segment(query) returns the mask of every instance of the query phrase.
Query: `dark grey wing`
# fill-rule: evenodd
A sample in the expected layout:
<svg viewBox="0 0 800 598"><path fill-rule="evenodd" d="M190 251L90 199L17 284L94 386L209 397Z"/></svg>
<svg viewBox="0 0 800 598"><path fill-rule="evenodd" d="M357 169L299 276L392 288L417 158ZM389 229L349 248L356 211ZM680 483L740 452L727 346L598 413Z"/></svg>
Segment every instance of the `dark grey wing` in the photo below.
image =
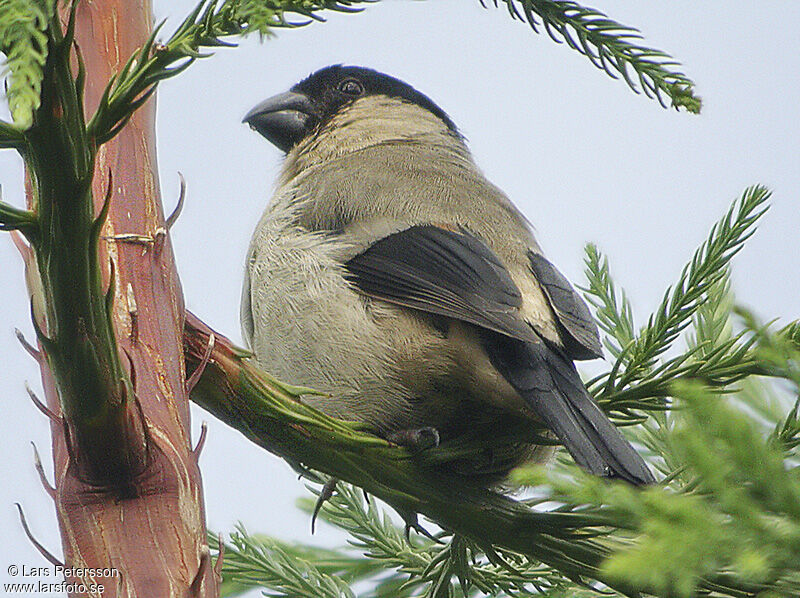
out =
<svg viewBox="0 0 800 598"><path fill-rule="evenodd" d="M528 252L532 272L543 289L560 325L566 354L571 358L576 360L593 359L602 357L602 348L597 327L587 306L563 275L543 256L533 252Z"/></svg>
<svg viewBox="0 0 800 598"><path fill-rule="evenodd" d="M347 276L360 293L395 304L449 317L476 325L481 329L484 347L497 370L513 386L534 412L558 437L579 465L594 474L621 478L635 484L649 484L654 480L643 460L589 396L572 362L563 350L544 341L520 316L521 295L502 263L483 242L466 231L455 232L434 226L416 226L381 239L345 264ZM554 305L561 305L562 313L571 304L556 293L562 292L563 279L554 268L538 267L542 284L557 300L550 299ZM580 331L575 323L584 312L573 310L577 315L563 327L576 337Z"/></svg>
<svg viewBox="0 0 800 598"><path fill-rule="evenodd" d="M348 279L364 294L397 304L471 323L519 340L532 341L537 339L536 332L517 315L522 302L519 290L500 261L484 243L466 231L454 232L434 225L413 227L383 238L345 264Z"/></svg>

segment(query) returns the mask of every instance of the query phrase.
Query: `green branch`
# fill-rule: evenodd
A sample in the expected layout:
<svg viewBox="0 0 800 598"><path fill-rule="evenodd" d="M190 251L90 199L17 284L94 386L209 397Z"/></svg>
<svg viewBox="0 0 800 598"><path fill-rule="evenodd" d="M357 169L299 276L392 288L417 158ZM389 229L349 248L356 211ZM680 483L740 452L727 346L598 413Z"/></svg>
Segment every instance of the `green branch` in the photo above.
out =
<svg viewBox="0 0 800 598"><path fill-rule="evenodd" d="M518 481L541 483L544 478L551 489L548 498L566 503L587 505L590 510L598 509L617 523L637 531L637 540L618 551L604 563L603 570L612 577L632 581L637 585L647 585L659 596L697 597L703 577L722 570L722 579L739 579L770 586L771 591L763 595L797 596L800 590L800 480L782 454L781 448L767 441L756 416L722 401L709 389L696 382L683 381L672 386L671 394L678 398L681 409L675 412L676 424L666 434L665 457L681 463L684 475L693 481L687 485L675 484L673 493L651 489L641 492L624 485L609 485L578 471L572 478L544 476L536 470L516 471ZM737 593L728 589L707 587L717 596L753 596L751 592ZM790 358L796 364L800 353Z"/></svg>
<svg viewBox="0 0 800 598"><path fill-rule="evenodd" d="M732 384L749 376L770 374L751 348L756 339L752 337L745 339L745 332L716 347L705 355L702 352L710 346L705 344L693 349L662 364L647 375L646 379L622 388L611 390L604 389L594 394L598 403L616 419L625 423L640 423L646 418L639 413L643 411L665 411L668 407L665 399L670 396L672 385L675 379L686 378L704 381L709 387L724 390Z"/></svg>
<svg viewBox="0 0 800 598"><path fill-rule="evenodd" d="M235 596L257 587L288 593L286 569L297 569L299 565L304 575L317 581L316 586L329 587L333 584L325 579L332 576L348 585L384 570L383 563L345 554L338 550L282 541L262 534L250 535L240 524L224 544L222 572L221 596ZM213 549L219 546L221 536L209 532L209 546ZM288 595L299 597L307 595L296 592ZM317 598L318 594L310 594L310 597Z"/></svg>
<svg viewBox="0 0 800 598"><path fill-rule="evenodd" d="M336 563L339 556L335 551L290 544L262 536L258 537L249 536L240 526L231 536L225 547L223 558L223 583L221 589L221 596L237 595L255 587L264 587L276 592L273 596L321 598L355 598L348 585L353 579L342 579L337 573L357 566L358 562ZM209 546L214 547L219 545L219 537L209 533Z"/></svg>
<svg viewBox="0 0 800 598"><path fill-rule="evenodd" d="M708 298L708 294L727 274L727 266L732 258L755 231L755 224L766 211L770 193L765 187L755 186L748 189L719 222L713 226L708 239L696 251L690 263L682 270L678 282L667 290L659 307L636 338L631 340L632 317L623 295L621 310L617 304L617 292L610 281L607 263L595 249L587 248L587 274L589 285L586 291L588 300L598 307L600 325L615 339L620 351L613 369L588 383L601 401L604 394L611 396L649 375L658 357L668 350ZM746 365L742 362L743 373L747 376ZM676 366L674 360L666 369ZM715 375L713 371L706 371L707 375ZM732 343L729 347L732 351L736 345ZM727 376L723 368L719 373Z"/></svg>
<svg viewBox="0 0 800 598"><path fill-rule="evenodd" d="M233 45L224 39L253 32L268 36L274 28L303 26L315 21L322 21L319 11L355 12L355 4L366 4L373 0L202 0L165 43L155 41L162 25L155 29L152 36L109 83L96 112L88 124L89 134L99 145L111 139L154 91L159 82L177 75L187 68L198 58L209 56L202 50ZM522 18L516 6L521 5L526 19L536 31L538 23L534 15L539 16L549 34L557 41L565 41L615 78L620 74L636 92L639 88L665 105L663 96L671 97L672 105L698 113L701 100L692 94L692 82L682 74L670 69L677 64L666 53L630 42L641 37L637 31L608 19L605 15L572 2L545 0L503 0L514 17ZM292 14L303 16L306 20L295 22L286 17ZM629 67L639 81L638 86L630 76Z"/></svg>
<svg viewBox="0 0 800 598"><path fill-rule="evenodd" d="M351 535L346 549L325 549L303 544L284 542L262 534L248 535L240 525L225 546L222 571L224 596L260 587L298 598L316 598L316 594L305 592L287 593L283 580L286 576L286 564L307 574L306 567L313 566L313 578L334 577L350 585L367 582L374 588L367 595L375 597L398 598L447 595L444 589L453 589L449 596L474 596L476 590L491 596L508 595L520 598L538 596L544 591L567 590L576 591L579 587L552 568L518 554L498 549L489 559L474 542L443 532L437 534L437 542L422 536L408 537L374 499L367 500L360 490L348 484L338 483L336 492L325 504L320 513L320 518ZM314 500L303 498L299 507L309 513L314 509ZM210 546L216 546L219 538L211 536Z"/></svg>
<svg viewBox="0 0 800 598"><path fill-rule="evenodd" d="M324 10L348 13L360 11L353 5L373 3L379 0L237 0L236 5L236 18L242 24L244 33L257 32L262 35L269 35L272 28L305 26L313 21L325 21L318 13ZM309 20L297 22L290 22L286 17L293 13Z"/></svg>
<svg viewBox="0 0 800 598"><path fill-rule="evenodd" d="M398 596L403 589L409 594L419 595L418 587L428 585L427 595L436 595L437 588L450 586L453 579L458 581L464 595L469 595L470 589L478 589L486 595L527 595L526 587L534 586L542 591L575 586L556 570L540 562L499 548L488 556L473 542L447 532L438 533L435 541L421 536L411 541L404 533L378 505L365 499L357 489L349 485L341 485L334 496L321 509L321 518L352 536L349 545L383 564L382 569L395 569L397 573L381 580L374 593L379 594L381 586L393 588L384 592L384 596ZM309 513L314 503L304 499L300 506Z"/></svg>
<svg viewBox="0 0 800 598"><path fill-rule="evenodd" d="M96 220L92 190L96 147L87 139L82 100L83 75L72 76L71 55L77 2L72 3L64 30L53 2L47 2L51 9L44 33L47 39L46 59L43 64L38 105L24 134L24 145L20 150L32 182L33 212L2 206L0 217L6 228L19 228L32 243L41 281L44 325L36 330L55 379L73 464L80 479L99 485L112 485L128 481L145 467L146 461L143 423L135 404L135 395L131 381L120 361L113 325L110 301L114 295L113 266L109 290L104 288L97 246L105 209Z"/></svg>
<svg viewBox="0 0 800 598"><path fill-rule="evenodd" d="M552 39L558 43L566 42L568 46L586 56L597 67L603 70L616 80L620 75L634 92L638 93L641 89L648 97L657 99L664 107L668 106L663 96L669 97L672 107L683 108L692 113L699 113L701 109L701 99L693 93L693 82L682 73L674 69L679 66L667 53L635 43L642 38L638 30L613 21L601 12L567 0L503 0L513 18L524 19L538 34L540 23L537 16Z"/></svg>
<svg viewBox="0 0 800 598"><path fill-rule="evenodd" d="M732 257L742 249L744 243L755 231L755 225L768 208L766 203L771 194L765 187L755 186L748 189L719 222L712 227L708 240L699 247L691 261L682 271L677 283L667 290L660 306L650 319L631 350L631 358L625 372L615 384L620 387L641 376L670 345L691 322L691 318L702 304L707 293L727 272L726 268Z"/></svg>

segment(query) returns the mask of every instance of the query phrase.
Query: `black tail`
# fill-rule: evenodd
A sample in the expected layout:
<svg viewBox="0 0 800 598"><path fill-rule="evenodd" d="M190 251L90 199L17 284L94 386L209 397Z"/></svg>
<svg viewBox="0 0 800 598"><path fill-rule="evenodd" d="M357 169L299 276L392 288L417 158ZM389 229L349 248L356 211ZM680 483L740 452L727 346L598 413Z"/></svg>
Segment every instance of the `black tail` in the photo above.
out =
<svg viewBox="0 0 800 598"><path fill-rule="evenodd" d="M587 392L572 362L556 348L550 348L545 342L527 343L496 334L486 335L485 347L494 366L525 400L548 428L552 430L570 453L578 465L595 475L619 478L636 485L654 484L655 479L641 457L600 409Z"/></svg>

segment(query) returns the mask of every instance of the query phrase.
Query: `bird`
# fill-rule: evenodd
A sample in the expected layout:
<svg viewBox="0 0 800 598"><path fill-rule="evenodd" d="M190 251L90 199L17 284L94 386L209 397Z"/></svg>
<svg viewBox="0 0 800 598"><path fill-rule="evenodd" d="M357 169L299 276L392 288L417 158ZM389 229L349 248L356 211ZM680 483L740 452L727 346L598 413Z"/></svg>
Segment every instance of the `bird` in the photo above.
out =
<svg viewBox="0 0 800 598"><path fill-rule="evenodd" d="M272 196L254 232L247 255L241 307L242 333L259 366L281 379L318 390L303 401L330 416L363 425L381 437L418 451L466 435L488 442L498 430L513 424L543 430L551 445L561 443L580 467L592 474L643 486L655 481L644 460L597 405L584 386L573 361L603 357L599 333L589 309L564 276L544 255L524 214L478 168L458 127L435 102L412 86L392 76L361 66L332 65L318 70L287 90L256 105L242 120L285 154ZM547 462L553 447L526 441L499 455L489 451L451 465L454 472L483 484L496 483L521 462Z"/></svg>

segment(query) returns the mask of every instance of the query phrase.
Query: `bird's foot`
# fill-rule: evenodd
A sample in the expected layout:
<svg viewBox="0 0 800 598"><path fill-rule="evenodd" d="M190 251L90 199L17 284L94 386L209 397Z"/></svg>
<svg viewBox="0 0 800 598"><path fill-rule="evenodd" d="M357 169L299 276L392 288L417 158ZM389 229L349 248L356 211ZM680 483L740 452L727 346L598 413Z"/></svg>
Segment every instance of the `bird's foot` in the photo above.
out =
<svg viewBox="0 0 800 598"><path fill-rule="evenodd" d="M392 432L386 435L386 439L390 442L407 448L413 452L417 452L433 448L439 446L440 440L439 434L437 429L433 427L424 427L422 428L409 429Z"/></svg>

